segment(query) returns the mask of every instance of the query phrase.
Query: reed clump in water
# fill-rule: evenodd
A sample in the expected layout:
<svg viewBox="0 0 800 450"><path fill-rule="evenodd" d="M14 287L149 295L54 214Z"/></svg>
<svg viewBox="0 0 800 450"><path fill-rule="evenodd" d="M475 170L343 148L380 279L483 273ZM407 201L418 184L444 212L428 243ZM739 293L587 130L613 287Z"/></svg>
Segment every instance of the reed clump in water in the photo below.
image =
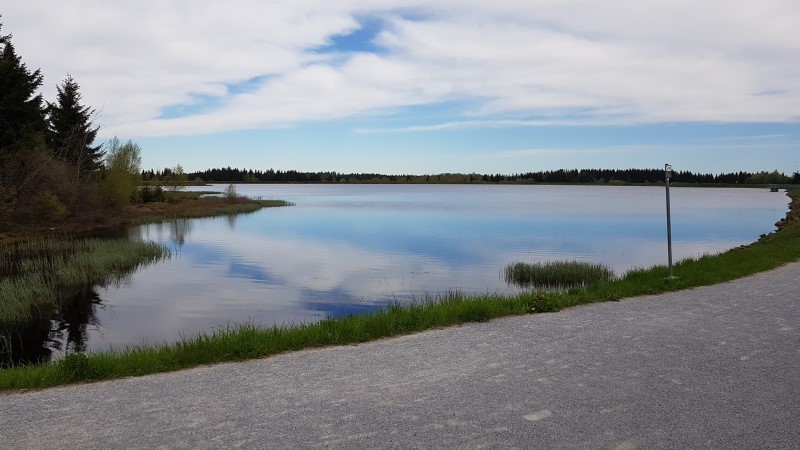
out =
<svg viewBox="0 0 800 450"><path fill-rule="evenodd" d="M39 310L49 308L56 305L63 289L94 284L106 284L119 281L139 267L169 257L170 251L157 243L122 240L100 239L64 239L40 239L0 246L0 323L27 320L36 316Z"/></svg>
<svg viewBox="0 0 800 450"><path fill-rule="evenodd" d="M507 265L504 271L505 282L523 287L556 288L564 288L589 285L600 282L612 280L615 276L613 270L605 265L574 261L555 261L531 263L517 262Z"/></svg>

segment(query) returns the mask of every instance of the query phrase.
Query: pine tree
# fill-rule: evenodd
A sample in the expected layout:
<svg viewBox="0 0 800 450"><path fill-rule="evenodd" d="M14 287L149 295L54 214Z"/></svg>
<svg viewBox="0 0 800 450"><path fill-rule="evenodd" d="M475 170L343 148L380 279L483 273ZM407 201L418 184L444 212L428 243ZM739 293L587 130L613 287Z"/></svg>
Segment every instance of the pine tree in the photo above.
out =
<svg viewBox="0 0 800 450"><path fill-rule="evenodd" d="M79 85L69 74L61 85L57 87L57 93L56 102L48 105L47 112L47 144L55 158L68 162L76 168L81 176L85 176L101 166L103 153L100 145L92 146L100 127L93 127L91 120L95 112L87 106L80 105L81 95L79 91Z"/></svg>
<svg viewBox="0 0 800 450"><path fill-rule="evenodd" d="M17 54L11 40L11 35L0 35L0 157L9 156L26 149L31 141L42 135L46 130L42 95L35 93L43 83L43 78L39 69L30 72ZM2 23L0 23L0 31L2 31Z"/></svg>

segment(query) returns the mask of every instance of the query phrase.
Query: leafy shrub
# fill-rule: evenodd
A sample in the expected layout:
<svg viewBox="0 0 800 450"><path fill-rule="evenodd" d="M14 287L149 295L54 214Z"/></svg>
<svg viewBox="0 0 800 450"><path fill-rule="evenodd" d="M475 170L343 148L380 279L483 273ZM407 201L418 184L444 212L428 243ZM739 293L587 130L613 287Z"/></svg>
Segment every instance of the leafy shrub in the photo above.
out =
<svg viewBox="0 0 800 450"><path fill-rule="evenodd" d="M111 203L118 207L122 207L137 199L137 187L139 182L141 169L141 148L130 140L123 145L116 137L109 141L105 161L106 170L105 185Z"/></svg>
<svg viewBox="0 0 800 450"><path fill-rule="evenodd" d="M55 195L48 191L40 191L34 195L31 201L34 213L39 217L49 222L55 222L64 220L67 215L67 209Z"/></svg>

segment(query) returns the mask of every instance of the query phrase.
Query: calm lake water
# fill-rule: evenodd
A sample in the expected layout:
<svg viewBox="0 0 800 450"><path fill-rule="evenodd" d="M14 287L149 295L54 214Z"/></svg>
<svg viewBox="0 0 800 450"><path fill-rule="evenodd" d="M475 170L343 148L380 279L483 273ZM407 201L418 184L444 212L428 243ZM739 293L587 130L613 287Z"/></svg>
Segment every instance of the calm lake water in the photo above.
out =
<svg viewBox="0 0 800 450"><path fill-rule="evenodd" d="M115 350L130 345L154 345L248 321L264 325L305 322L367 311L396 300L401 301L454 290L470 293L518 292L503 281L501 273L506 264L517 261L575 260L610 264L619 275L633 267L667 263L664 187L453 185L239 185L236 190L243 195L290 200L297 206L265 209L251 214L207 219L181 220L130 228L131 238L159 241L173 249L173 259L137 271L122 286L96 287L87 293L79 317L65 320L62 312L52 324L41 353L58 356L65 350ZM774 231L774 223L786 214L789 197L761 189L671 188L674 260L722 251L757 240L760 234ZM224 190L222 184L202 190Z"/></svg>

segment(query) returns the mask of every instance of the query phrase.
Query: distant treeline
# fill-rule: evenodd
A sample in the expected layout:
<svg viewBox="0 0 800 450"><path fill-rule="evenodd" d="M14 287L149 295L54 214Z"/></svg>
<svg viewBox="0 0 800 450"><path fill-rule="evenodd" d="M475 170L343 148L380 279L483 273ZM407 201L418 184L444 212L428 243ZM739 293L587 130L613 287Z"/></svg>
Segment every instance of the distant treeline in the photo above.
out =
<svg viewBox="0 0 800 450"><path fill-rule="evenodd" d="M205 182L284 183L387 183L410 184L460 184L483 183L586 183L635 184L662 183L664 179L664 169L626 169L622 170L604 169L563 170L531 172L507 175L501 174L469 174L447 173L428 175L390 175L371 173L308 172L272 170L250 170L227 167L187 173L188 180ZM777 171L769 172L743 172L712 174L695 173L688 171L680 171L673 174L672 181L679 183L706 184L756 184L779 183L800 183L800 173L795 173L791 177ZM147 181L158 181L171 178L172 174L170 168L162 171L149 170L142 172L142 180Z"/></svg>

